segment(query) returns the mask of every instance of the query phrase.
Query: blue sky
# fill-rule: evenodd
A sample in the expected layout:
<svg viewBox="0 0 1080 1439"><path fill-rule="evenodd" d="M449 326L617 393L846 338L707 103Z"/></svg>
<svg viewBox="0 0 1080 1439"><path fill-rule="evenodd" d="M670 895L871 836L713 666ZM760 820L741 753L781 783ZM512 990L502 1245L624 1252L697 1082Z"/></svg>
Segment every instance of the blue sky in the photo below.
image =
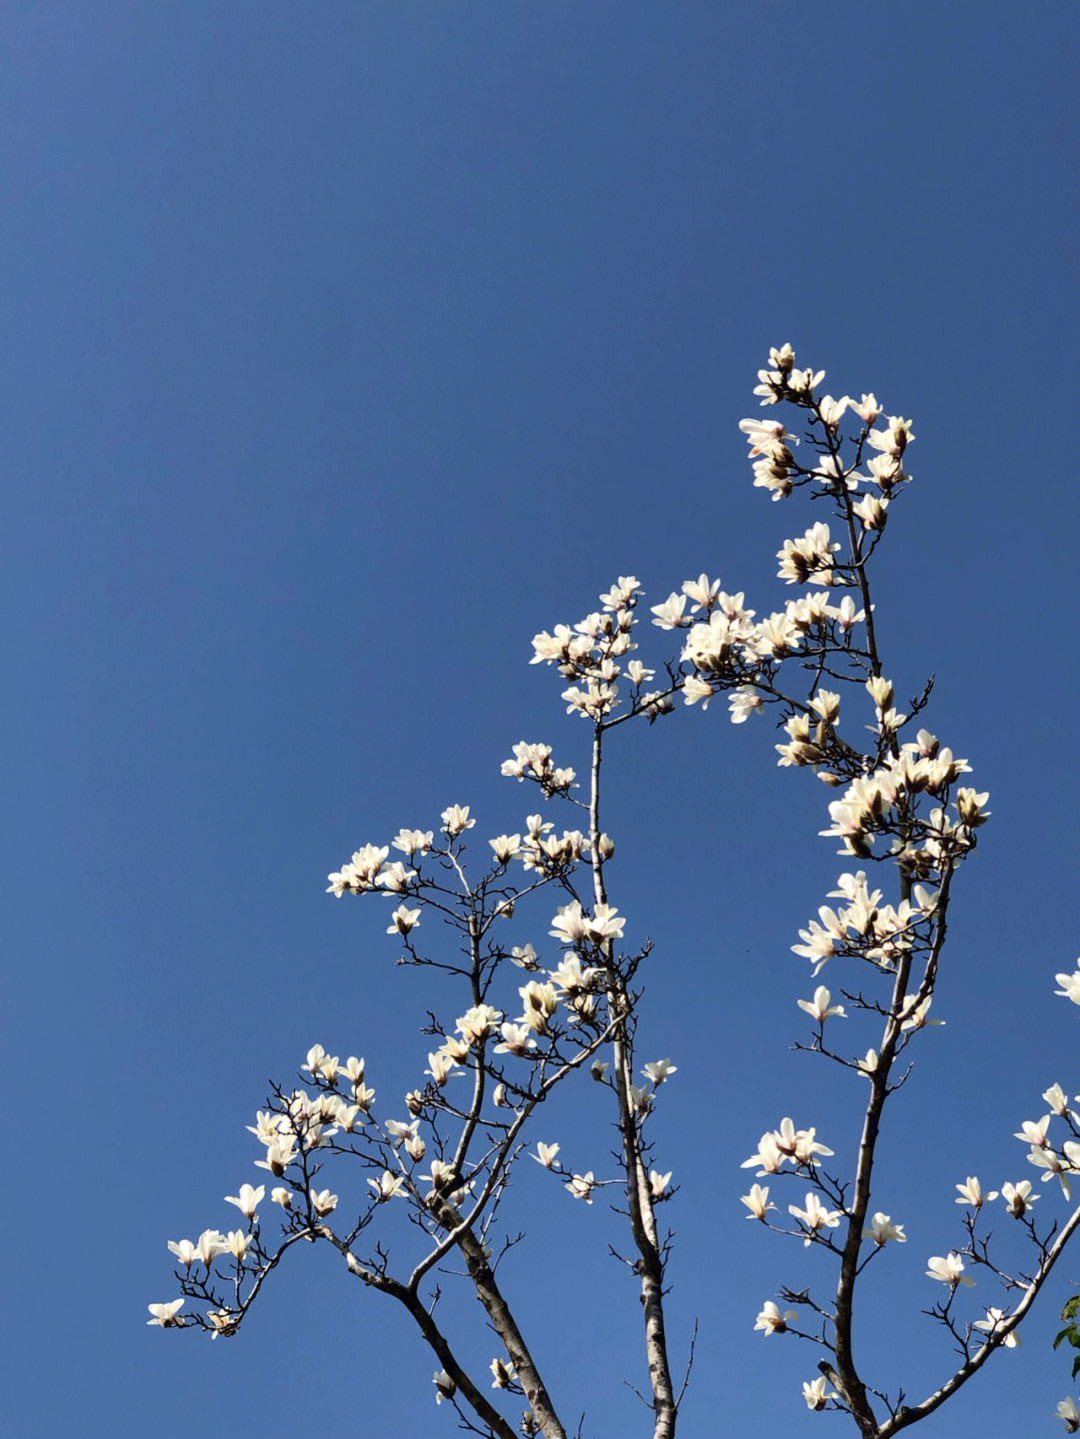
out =
<svg viewBox="0 0 1080 1439"><path fill-rule="evenodd" d="M766 611L779 601L773 553L803 520L754 491L738 426L768 346L790 341L835 394L869 390L914 422L913 483L898 509L878 570L879 637L903 692L938 674L930 726L970 760L995 814L959 884L938 1005L949 1026L928 1036L888 1140L880 1202L911 1236L870 1284L861 1351L883 1380L920 1392L950 1372L921 1260L960 1241L953 1185L974 1172L996 1185L1029 1169L1013 1133L1054 1079L1077 1092L1077 1013L1051 992L1076 955L1075 402L1078 30L1072 6L569 3L66 3L12 1L6 18L4 548L8 1157L4 1430L15 1438L126 1436L451 1432L431 1398L432 1361L404 1321L316 1251L293 1257L233 1344L145 1328L146 1304L174 1292L166 1241L229 1225L222 1196L255 1176L250 1124L271 1076L286 1078L313 1043L364 1056L387 1094L412 1086L424 1055L422 977L395 969L379 910L324 896L325 876L358 846L470 803L485 835L518 828L529 798L498 773L514 741L544 739L580 769L586 727L563 715L555 676L527 665L533 633L584 615L618 574L637 574L653 603L703 569ZM715 706L611 746L609 826L621 848L611 899L652 939L645 1047L675 1059L659 1157L684 1186L664 1215L678 1230L668 1322L677 1355L699 1319L698 1355L681 1433L843 1432L843 1420L808 1414L798 1394L816 1355L751 1329L777 1282L825 1269L742 1221L740 1162L785 1113L850 1145L851 1092L790 1048L808 975L789 948L836 878L820 788L774 765L765 725L734 730ZM572 1199L524 1174L515 1196L529 1236L506 1273L567 1409L597 1435L641 1432L638 1304L607 1250L611 1216ZM1047 1344L1076 1253L1024 1337L921 1433L941 1439L1043 1432L1068 1375ZM602 1167L609 1141L591 1091L563 1121L590 1134L577 1167Z"/></svg>

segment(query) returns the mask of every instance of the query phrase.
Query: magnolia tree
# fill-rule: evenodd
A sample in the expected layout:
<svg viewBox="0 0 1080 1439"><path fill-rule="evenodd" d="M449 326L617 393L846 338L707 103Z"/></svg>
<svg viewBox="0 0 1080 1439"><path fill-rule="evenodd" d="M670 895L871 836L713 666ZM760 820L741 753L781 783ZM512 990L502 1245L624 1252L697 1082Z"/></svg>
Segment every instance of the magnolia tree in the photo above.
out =
<svg viewBox="0 0 1080 1439"><path fill-rule="evenodd" d="M566 1204L612 1199L612 1251L624 1259L640 1292L646 1395L654 1439L671 1439L690 1372L686 1354L677 1373L664 1318L672 1240L659 1218L675 1187L656 1159L664 1087L678 1066L640 1050L641 970L649 950L623 947L624 921L606 874L615 845L604 829L602 762L620 727L725 699L734 725L770 713L784 732L779 765L813 772L830 790L826 829L844 862L834 890L793 946L816 977L829 960L842 988L798 1000L809 1021L797 1046L846 1071L866 1102L850 1165L789 1117L765 1132L745 1165L755 1181L741 1201L757 1224L822 1253L822 1280L811 1289L782 1288L756 1316L763 1336L788 1334L812 1346L803 1398L809 1409L846 1412L866 1439L885 1439L935 1412L1001 1350L1018 1345L1017 1331L1080 1222L1080 1207L1069 1211L1070 1176L1080 1173L1080 1110L1056 1081L1042 1095L1048 1113L1023 1125L1029 1172L986 1190L973 1175L956 1184L963 1213L954 1241L917 1264L940 1288L930 1313L956 1353L938 1389L922 1398L858 1367L852 1314L860 1276L907 1236L872 1183L887 1105L906 1080L910 1050L939 1019L931 1013L956 875L988 816L987 795L961 782L970 766L920 724L930 686L900 708L875 636L871 573L891 509L910 479L904 468L911 422L882 414L875 397L818 396L823 374L797 368L789 346L772 351L755 393L796 420L744 419L756 484L779 502L801 491L829 513L779 550L779 576L801 592L764 619L704 574L650 609L669 646L649 667L636 656L641 590L635 577L620 577L593 614L535 637L533 662L555 667L568 712L584 720L592 741L583 774L556 764L548 744L518 743L501 770L569 817L564 827L537 813L478 845L470 808L454 804L428 829L403 828L390 842L365 843L330 879L330 893L374 901L403 963L431 969L427 1066L404 1096L381 1096L362 1059L310 1048L298 1077L274 1086L251 1127L265 1180L226 1196L242 1223L171 1243L180 1297L150 1307L154 1326L234 1336L289 1249L306 1242L332 1246L360 1285L409 1312L434 1357L434 1401L455 1409L464 1428L486 1436L566 1436L570 1400L530 1339L499 1274L501 1257L523 1237L512 1227L511 1175L562 1187ZM580 1083L604 1086L619 1139L614 1164L600 1172L569 1169L542 1110L559 1088ZM462 1357L472 1340L443 1326L435 1299L451 1283L471 1288L499 1345L485 1373ZM1058 975L1061 996L1080 1005L1080 969ZM1077 1404L1068 1397L1057 1408L1069 1431L1080 1429ZM987 1232L989 1210L1009 1219L1004 1240ZM526 922L536 942L508 945ZM977 1306L967 1292L977 1275L985 1279Z"/></svg>

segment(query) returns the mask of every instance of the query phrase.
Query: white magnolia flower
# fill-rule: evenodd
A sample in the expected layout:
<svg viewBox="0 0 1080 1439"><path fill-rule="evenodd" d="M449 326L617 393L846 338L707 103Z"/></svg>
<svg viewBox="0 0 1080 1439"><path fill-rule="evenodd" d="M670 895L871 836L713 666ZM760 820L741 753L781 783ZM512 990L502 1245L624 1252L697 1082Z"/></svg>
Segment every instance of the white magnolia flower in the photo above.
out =
<svg viewBox="0 0 1080 1439"><path fill-rule="evenodd" d="M338 1202L338 1196L331 1194L329 1190L316 1191L312 1187L309 1191L309 1198L313 1209L321 1216L331 1213L336 1207Z"/></svg>
<svg viewBox="0 0 1080 1439"><path fill-rule="evenodd" d="M394 912L391 917L392 921L385 931L389 934L408 935L420 922L421 909L419 907L410 910L403 903Z"/></svg>
<svg viewBox="0 0 1080 1439"><path fill-rule="evenodd" d="M829 1157L833 1156L833 1151L815 1141L816 1129L802 1130L795 1130L792 1120L786 1116L781 1123L780 1129L773 1132L773 1137L780 1152L793 1160L796 1165L803 1166L809 1164L818 1155Z"/></svg>
<svg viewBox="0 0 1080 1439"><path fill-rule="evenodd" d="M226 1196L225 1201L236 1205L244 1216L251 1222L257 1222L258 1216L256 1212L257 1207L265 1195L265 1186L260 1185L257 1189L246 1183L240 1187L239 1196Z"/></svg>
<svg viewBox="0 0 1080 1439"><path fill-rule="evenodd" d="M184 1321L176 1317L178 1312L185 1302L182 1298L164 1304L152 1304L148 1305L149 1312L154 1316L147 1322L149 1326L172 1327L181 1327Z"/></svg>
<svg viewBox="0 0 1080 1439"><path fill-rule="evenodd" d="M1047 1130L1052 1116L1048 1114L1036 1122L1023 1121L1021 1130L1013 1136L1037 1148L1045 1147L1048 1143L1046 1136Z"/></svg>
<svg viewBox="0 0 1080 1439"><path fill-rule="evenodd" d="M385 1123L386 1132L391 1136L392 1141L402 1142L417 1134L420 1120L414 1120L410 1122L405 1122L388 1119Z"/></svg>
<svg viewBox="0 0 1080 1439"><path fill-rule="evenodd" d="M765 1221L767 1211L776 1210L776 1206L768 1202L769 1189L756 1184L751 1187L749 1194L740 1197L740 1202L747 1206L750 1212L746 1217L760 1221Z"/></svg>
<svg viewBox="0 0 1080 1439"><path fill-rule="evenodd" d="M490 1035L503 1018L501 1012L487 1004L480 1004L469 1009L456 1023L456 1027L466 1045L478 1044Z"/></svg>
<svg viewBox="0 0 1080 1439"><path fill-rule="evenodd" d="M444 1051L439 1050L428 1054L429 1068L424 1072L431 1077L436 1087L442 1088L457 1068L455 1061Z"/></svg>
<svg viewBox="0 0 1080 1439"><path fill-rule="evenodd" d="M225 1236L225 1252L230 1254L238 1261L243 1261L252 1238L245 1231L229 1231Z"/></svg>
<svg viewBox="0 0 1080 1439"><path fill-rule="evenodd" d="M452 838L466 830L475 826L476 820L469 817L470 806L452 805L442 812L443 830Z"/></svg>
<svg viewBox="0 0 1080 1439"><path fill-rule="evenodd" d="M658 1086L664 1082L669 1075L677 1072L677 1067L671 1064L669 1059L663 1059L646 1064L642 1072L652 1082L654 1086Z"/></svg>
<svg viewBox="0 0 1080 1439"><path fill-rule="evenodd" d="M574 1175L565 1187L575 1198L582 1199L589 1204L593 1203L591 1197L595 1182L593 1171L589 1171L584 1175Z"/></svg>
<svg viewBox="0 0 1080 1439"><path fill-rule="evenodd" d="M507 1053L521 1056L526 1054L528 1050L536 1047L536 1041L531 1037L530 1030L526 1025L507 1023L501 1025L502 1041L494 1046L494 1053Z"/></svg>
<svg viewBox="0 0 1080 1439"><path fill-rule="evenodd" d="M1017 1218L1022 1217L1028 1207L1040 1197L1031 1193L1031 1181L1024 1180L1015 1185L1007 1182L1002 1185L1001 1195L1004 1199L1012 1216Z"/></svg>
<svg viewBox="0 0 1080 1439"><path fill-rule="evenodd" d="M991 1307L986 1309L987 1319L980 1321L975 1321L973 1327L992 1335L1002 1326L1009 1317L999 1308ZM1011 1330L1002 1342L1002 1347L1011 1348L1019 1347L1022 1342L1015 1330Z"/></svg>
<svg viewBox="0 0 1080 1439"><path fill-rule="evenodd" d="M863 1230L863 1236L872 1238L878 1247L882 1247L890 1241L901 1242L906 1242L906 1237L902 1225L892 1225L889 1215L878 1212L873 1215L872 1223L868 1228Z"/></svg>
<svg viewBox="0 0 1080 1439"><path fill-rule="evenodd" d="M732 691L729 696L729 705L732 724L739 724L744 723L751 713L762 713L764 705L762 696L752 689L746 686L742 686Z"/></svg>
<svg viewBox="0 0 1080 1439"><path fill-rule="evenodd" d="M710 610L716 602L720 592L721 584L720 580L710 581L707 575L702 573L696 581L685 581L682 587L683 591L692 602L692 610L696 612L701 609Z"/></svg>
<svg viewBox="0 0 1080 1439"><path fill-rule="evenodd" d="M831 1006L831 993L825 986L818 986L811 1001L803 1000L797 1001L797 1006L821 1024L830 1016L847 1017L843 1005Z"/></svg>
<svg viewBox="0 0 1080 1439"><path fill-rule="evenodd" d="M960 1196L955 1202L959 1204L966 1204L975 1209L981 1208L984 1203L992 1201L998 1197L998 1191L992 1191L984 1194L979 1181L977 1177L968 1176L965 1183L955 1185Z"/></svg>
<svg viewBox="0 0 1080 1439"><path fill-rule="evenodd" d="M958 1284L968 1287L974 1285L974 1280L963 1274L964 1265L960 1255L953 1251L944 1257L930 1257L926 1276L946 1284L955 1289Z"/></svg>
<svg viewBox="0 0 1080 1439"><path fill-rule="evenodd" d="M491 1362L490 1367L493 1377L492 1388L499 1389L506 1389L517 1380L517 1370L511 1361L494 1358Z"/></svg>
<svg viewBox="0 0 1080 1439"><path fill-rule="evenodd" d="M970 1174L962 1184L958 1184L959 1198L955 1203L962 1204L971 1204L972 1209L982 1209L982 1207L998 1197L998 1191L993 1189L987 1194L982 1193L982 1187L978 1180Z"/></svg>
<svg viewBox="0 0 1080 1439"><path fill-rule="evenodd" d="M1055 994L1068 999L1080 1006L1080 967L1073 974L1059 973L1055 976L1057 983L1063 987L1055 992Z"/></svg>
<svg viewBox="0 0 1080 1439"><path fill-rule="evenodd" d="M794 1321L798 1319L798 1312L790 1309L781 1312L774 1301L766 1301L756 1319L754 1329L763 1331L766 1337L770 1335L785 1332L789 1321Z"/></svg>
<svg viewBox="0 0 1080 1439"><path fill-rule="evenodd" d="M972 828L982 825L990 816L990 812L984 808L989 798L989 792L977 793L973 788L962 788L957 791L954 802L962 823Z"/></svg>
<svg viewBox="0 0 1080 1439"><path fill-rule="evenodd" d="M384 867L377 879L377 885L388 892L399 893L403 892L408 888L409 880L415 877L415 871L407 869L401 862L397 861Z"/></svg>
<svg viewBox="0 0 1080 1439"><path fill-rule="evenodd" d="M427 1182L431 1184L434 1192L449 1188L456 1176L451 1164L437 1159L432 1161L430 1174L421 1177Z"/></svg>
<svg viewBox="0 0 1080 1439"><path fill-rule="evenodd" d="M780 563L778 575L787 583L831 585L833 581L833 554L840 549L840 544L831 541L828 525L819 521L798 539L785 539L782 550L776 553Z"/></svg>
<svg viewBox="0 0 1080 1439"><path fill-rule="evenodd" d="M773 1133L767 1133L760 1138L758 1151L747 1160L742 1162L740 1167L747 1168L758 1166L757 1174L758 1178L780 1171L786 1158L791 1157L782 1152Z"/></svg>
<svg viewBox="0 0 1080 1439"><path fill-rule="evenodd" d="M559 1143L549 1144L538 1142L536 1155L532 1156L546 1168L551 1169L560 1148Z"/></svg>
<svg viewBox="0 0 1080 1439"><path fill-rule="evenodd" d="M630 1106L639 1118L643 1118L651 1112L653 1107L653 1092L643 1087L638 1087L631 1084L629 1088Z"/></svg>
<svg viewBox="0 0 1080 1439"><path fill-rule="evenodd" d="M1056 1416L1065 1423L1067 1433L1071 1434L1080 1432L1080 1412L1075 1401L1070 1396L1058 1403L1056 1407Z"/></svg>
<svg viewBox="0 0 1080 1439"><path fill-rule="evenodd" d="M819 402L819 408L822 420L828 428L835 430L846 409L854 404L851 398L846 396L836 401L831 395L824 395Z"/></svg>
<svg viewBox="0 0 1080 1439"><path fill-rule="evenodd" d="M168 1248L185 1268L189 1268L198 1258L196 1246L190 1241L185 1239L178 1242L168 1241Z"/></svg>
<svg viewBox="0 0 1080 1439"><path fill-rule="evenodd" d="M399 1175L395 1176L390 1171L384 1171L378 1179L369 1178L367 1182L374 1190L377 1202L384 1202L394 1197L401 1195L405 1181L403 1176Z"/></svg>
<svg viewBox="0 0 1080 1439"><path fill-rule="evenodd" d="M939 1026L945 1024L942 1020L929 1018L928 1014L932 1001L932 996L927 996L921 1001L916 1004L916 995L906 997L900 1013L907 1016L901 1024L902 1031L915 1030L930 1026Z"/></svg>
<svg viewBox="0 0 1080 1439"><path fill-rule="evenodd" d="M553 984L532 981L518 989L526 1010L520 1021L534 1033L543 1035L548 1033L548 1020L555 1014L558 1007L558 994Z"/></svg>
<svg viewBox="0 0 1080 1439"><path fill-rule="evenodd" d="M519 833L512 835L501 835L493 839L489 840L496 862L501 865L507 865L519 853L521 845L521 837Z"/></svg>
<svg viewBox="0 0 1080 1439"><path fill-rule="evenodd" d="M228 1251L228 1246L224 1234L215 1229L204 1231L200 1236L197 1246L197 1255L199 1262L207 1267L211 1266L215 1258Z"/></svg>
<svg viewBox="0 0 1080 1439"><path fill-rule="evenodd" d="M715 697L717 691L713 685L695 675L691 675L686 678L683 685L683 693L684 701L688 706L700 702L703 712L707 709L711 699Z"/></svg>
<svg viewBox="0 0 1080 1439"><path fill-rule="evenodd" d="M837 1398L835 1391L827 1391L827 1381L824 1375L815 1380L802 1382L803 1396L810 1410L819 1411L826 1408L828 1400Z"/></svg>
<svg viewBox="0 0 1080 1439"><path fill-rule="evenodd" d="M652 623L666 630L683 627L689 623L688 619L683 617L688 595L673 593L662 604L651 607L651 612L655 617Z"/></svg>
<svg viewBox="0 0 1080 1439"><path fill-rule="evenodd" d="M1050 1107L1054 1113L1061 1117L1066 1117L1069 1112L1067 1097L1059 1084L1055 1083L1041 1096Z"/></svg>
<svg viewBox="0 0 1080 1439"><path fill-rule="evenodd" d="M662 1174L655 1170L650 1170L649 1180L651 1197L655 1200L659 1200L665 1196L668 1185L672 1177L672 1171Z"/></svg>
<svg viewBox="0 0 1080 1439"><path fill-rule="evenodd" d="M804 1246L809 1247L818 1231L824 1228L836 1228L843 1217L843 1210L830 1211L823 1206L817 1196L811 1192L806 1195L806 1209L800 1209L794 1205L789 1205L789 1213L809 1231L804 1241Z"/></svg>
<svg viewBox="0 0 1080 1439"><path fill-rule="evenodd" d="M212 1328L211 1337L216 1339L220 1335L230 1335L236 1332L239 1317L236 1312L225 1309L207 1310L206 1317Z"/></svg>
<svg viewBox="0 0 1080 1439"><path fill-rule="evenodd" d="M874 394L862 394L859 403L849 398L848 403L850 409L859 415L866 425L873 425L881 412L881 407L878 403Z"/></svg>
<svg viewBox="0 0 1080 1439"><path fill-rule="evenodd" d="M432 1377L435 1388L436 1403L441 1404L444 1399L452 1399L456 1392L456 1385L445 1369L441 1369Z"/></svg>

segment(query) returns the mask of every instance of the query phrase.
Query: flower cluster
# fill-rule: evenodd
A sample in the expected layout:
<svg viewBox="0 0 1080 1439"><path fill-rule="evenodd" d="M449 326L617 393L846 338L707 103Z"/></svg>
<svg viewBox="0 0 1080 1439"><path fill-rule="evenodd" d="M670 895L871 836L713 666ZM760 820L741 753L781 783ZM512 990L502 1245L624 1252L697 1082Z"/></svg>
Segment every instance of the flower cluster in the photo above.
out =
<svg viewBox="0 0 1080 1439"><path fill-rule="evenodd" d="M555 768L551 758L551 746L522 742L513 746L513 759L504 762L501 770L502 774L522 781L527 779L538 783L547 796L568 791L575 782L575 771L570 768Z"/></svg>

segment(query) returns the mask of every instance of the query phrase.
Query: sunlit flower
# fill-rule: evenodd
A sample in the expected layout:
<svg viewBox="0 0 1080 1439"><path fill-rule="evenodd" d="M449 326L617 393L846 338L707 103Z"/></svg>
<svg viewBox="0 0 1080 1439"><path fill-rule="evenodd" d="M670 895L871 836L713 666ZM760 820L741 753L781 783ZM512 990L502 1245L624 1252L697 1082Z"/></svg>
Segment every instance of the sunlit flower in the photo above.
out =
<svg viewBox="0 0 1080 1439"><path fill-rule="evenodd" d="M588 1204L592 1203L592 1191L595 1185L594 1173L590 1171L583 1175L574 1175L565 1187L575 1198L584 1200Z"/></svg>
<svg viewBox="0 0 1080 1439"><path fill-rule="evenodd" d="M686 704L691 705L700 702L703 711L707 709L710 700L715 697L717 690L713 685L695 675L689 675L683 683L683 696Z"/></svg>
<svg viewBox="0 0 1080 1439"><path fill-rule="evenodd" d="M811 1192L806 1195L806 1209L800 1209L794 1205L789 1205L789 1213L809 1231L804 1241L804 1246L808 1247L813 1241L813 1237L824 1228L836 1228L843 1217L843 1210L830 1211L823 1206L817 1196Z"/></svg>
<svg viewBox="0 0 1080 1439"><path fill-rule="evenodd" d="M669 1075L677 1072L677 1067L671 1064L669 1059L662 1059L657 1061L648 1063L643 1068L644 1075L657 1087L665 1081Z"/></svg>
<svg viewBox="0 0 1080 1439"><path fill-rule="evenodd" d="M243 1261L252 1238L245 1231L229 1231L225 1236L225 1244L226 1252L230 1253L237 1261Z"/></svg>
<svg viewBox="0 0 1080 1439"><path fill-rule="evenodd" d="M538 1141L536 1155L532 1156L546 1168L551 1169L555 1161L555 1157L561 1146L557 1143L551 1145Z"/></svg>
<svg viewBox="0 0 1080 1439"><path fill-rule="evenodd" d="M1050 1107L1054 1113L1061 1117L1066 1117L1069 1113L1069 1109L1066 1095L1059 1084L1055 1083L1041 1096Z"/></svg>
<svg viewBox="0 0 1080 1439"><path fill-rule="evenodd" d="M655 1170L650 1170L649 1180L651 1196L655 1201L665 1197L668 1185L672 1177L672 1171L662 1174Z"/></svg>
<svg viewBox="0 0 1080 1439"><path fill-rule="evenodd" d="M163 1304L149 1304L148 1308L153 1317L147 1322L149 1326L172 1327L181 1327L184 1321L176 1317L178 1312L185 1302L182 1298Z"/></svg>
<svg viewBox="0 0 1080 1439"><path fill-rule="evenodd" d="M645 1118L653 1109L653 1092L645 1087L639 1087L631 1084L629 1088L630 1105L635 1114L640 1118Z"/></svg>
<svg viewBox="0 0 1080 1439"><path fill-rule="evenodd" d="M469 817L470 806L452 805L442 812L443 830L452 838L466 830L475 826L476 820Z"/></svg>
<svg viewBox="0 0 1080 1439"><path fill-rule="evenodd" d="M393 913L391 917L392 922L385 931L389 934L399 934L406 937L420 922L421 909L419 907L410 910L403 903Z"/></svg>
<svg viewBox="0 0 1080 1439"><path fill-rule="evenodd" d="M762 713L764 704L762 696L749 687L743 686L731 691L728 699L732 724L739 724L744 723L751 713Z"/></svg>
<svg viewBox="0 0 1080 1439"><path fill-rule="evenodd" d="M930 1257L926 1276L946 1284L955 1289L958 1284L968 1287L974 1285L974 1280L963 1274L964 1266L959 1254L953 1251L944 1257Z"/></svg>
<svg viewBox="0 0 1080 1439"><path fill-rule="evenodd" d="M973 1327L993 1335L1005 1322L1009 1317L1000 1308L990 1307L986 1309L987 1319L974 1322ZM1016 1331L1012 1329L1002 1342L1002 1347L1009 1348L1020 1347L1021 1341Z"/></svg>
<svg viewBox="0 0 1080 1439"><path fill-rule="evenodd" d="M1028 1207L1040 1197L1031 1193L1031 1181L1023 1180L1015 1185L1007 1182L1002 1185L1001 1195L1005 1200L1011 1215L1018 1218L1022 1217Z"/></svg>
<svg viewBox="0 0 1080 1439"><path fill-rule="evenodd" d="M215 1258L228 1251L228 1245L224 1234L215 1229L204 1231L200 1236L197 1246L197 1255L200 1262L207 1267L211 1266Z"/></svg>
<svg viewBox="0 0 1080 1439"><path fill-rule="evenodd" d="M178 1242L168 1241L168 1248L185 1268L189 1268L199 1258L196 1246L190 1241L185 1239Z"/></svg>
<svg viewBox="0 0 1080 1439"><path fill-rule="evenodd" d="M864 1237L872 1238L878 1247L882 1247L890 1241L901 1242L906 1242L906 1237L902 1225L892 1225L889 1215L878 1212L873 1215L872 1224L862 1232Z"/></svg>
<svg viewBox="0 0 1080 1439"><path fill-rule="evenodd" d="M408 887L410 880L415 877L415 871L408 869L398 860L384 867L376 879L378 887L392 893L400 893L405 891Z"/></svg>
<svg viewBox="0 0 1080 1439"><path fill-rule="evenodd" d="M502 1019L502 1013L488 1004L480 1004L469 1009L455 1024L465 1044L472 1045L480 1043L492 1033L495 1027Z"/></svg>
<svg viewBox="0 0 1080 1439"><path fill-rule="evenodd" d="M525 1025L534 1033L543 1035L548 1033L548 1021L556 1012L558 1005L558 994L553 984L542 984L531 980L528 984L519 988L519 994L524 1001L525 1011L521 1021Z"/></svg>
<svg viewBox="0 0 1080 1439"><path fill-rule="evenodd" d="M785 1332L789 1321L794 1321L798 1319L798 1312L790 1309L781 1312L774 1301L765 1301L762 1310L757 1316L754 1329L763 1331L766 1336Z"/></svg>
<svg viewBox="0 0 1080 1439"><path fill-rule="evenodd" d="M367 1182L374 1190L377 1202L384 1202L402 1194L405 1181L403 1176L399 1175L395 1176L390 1171L384 1171L378 1179L369 1178Z"/></svg>
<svg viewBox="0 0 1080 1439"><path fill-rule="evenodd" d="M491 1362L490 1367L493 1377L492 1389L506 1389L517 1380L516 1367L510 1362L494 1358Z"/></svg>
<svg viewBox="0 0 1080 1439"><path fill-rule="evenodd" d="M827 1391L827 1381L824 1375L815 1380L802 1382L803 1396L809 1409L813 1411L819 1411L827 1408L827 1400L838 1398L834 1391Z"/></svg>
<svg viewBox="0 0 1080 1439"><path fill-rule="evenodd" d="M653 623L663 629L669 630L685 626L690 622L684 616L687 596L683 594L673 593L662 604L651 607L651 612L654 616Z"/></svg>
<svg viewBox="0 0 1080 1439"><path fill-rule="evenodd" d="M979 1181L977 1177L968 1176L965 1183L955 1185L960 1196L955 1202L959 1204L966 1204L977 1210L985 1203L998 1198L998 1191L991 1191L984 1194Z"/></svg>
<svg viewBox="0 0 1080 1439"><path fill-rule="evenodd" d="M1046 1133L1052 1116L1048 1114L1044 1116L1037 1122L1023 1121L1021 1130L1013 1136L1035 1147L1043 1147L1047 1145Z"/></svg>
<svg viewBox="0 0 1080 1439"><path fill-rule="evenodd" d="M825 986L818 986L811 1001L803 1000L797 1000L798 1007L822 1024L829 1016L847 1017L842 1005L831 1006L831 993Z"/></svg>
<svg viewBox="0 0 1080 1439"><path fill-rule="evenodd" d="M740 1202L747 1206L751 1212L745 1217L765 1222L767 1211L776 1210L776 1206L768 1202L769 1189L756 1184L751 1187L749 1194L740 1197Z"/></svg>
<svg viewBox="0 0 1080 1439"><path fill-rule="evenodd" d="M932 996L927 995L922 1001L916 1003L916 995L906 997L900 1013L906 1016L901 1025L902 1031L915 1030L930 1026L939 1026L945 1024L943 1020L929 1018L928 1014L932 1001Z"/></svg>
<svg viewBox="0 0 1080 1439"><path fill-rule="evenodd" d="M260 1185L257 1189L248 1184L244 1184L240 1188L239 1196L226 1196L224 1200L237 1206L245 1217L251 1222L257 1222L258 1217L256 1211L258 1205L265 1195L265 1186Z"/></svg>

